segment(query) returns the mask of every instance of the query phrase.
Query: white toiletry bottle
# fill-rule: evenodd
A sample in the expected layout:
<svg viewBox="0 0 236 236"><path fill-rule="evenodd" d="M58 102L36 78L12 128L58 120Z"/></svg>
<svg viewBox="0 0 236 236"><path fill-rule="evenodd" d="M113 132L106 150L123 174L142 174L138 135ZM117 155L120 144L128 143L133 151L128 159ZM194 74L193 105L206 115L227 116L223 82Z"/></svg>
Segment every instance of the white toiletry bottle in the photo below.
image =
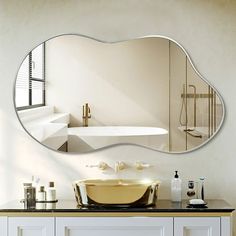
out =
<svg viewBox="0 0 236 236"><path fill-rule="evenodd" d="M54 182L49 182L49 187L47 189L47 201L56 201L56 190L54 184Z"/></svg>
<svg viewBox="0 0 236 236"><path fill-rule="evenodd" d="M40 186L40 188L38 192L37 193L37 201L43 202L46 201L46 191L44 190L44 186Z"/></svg>
<svg viewBox="0 0 236 236"><path fill-rule="evenodd" d="M178 171L175 171L175 175L171 182L171 198L172 202L181 202L181 194L182 182L178 175Z"/></svg>

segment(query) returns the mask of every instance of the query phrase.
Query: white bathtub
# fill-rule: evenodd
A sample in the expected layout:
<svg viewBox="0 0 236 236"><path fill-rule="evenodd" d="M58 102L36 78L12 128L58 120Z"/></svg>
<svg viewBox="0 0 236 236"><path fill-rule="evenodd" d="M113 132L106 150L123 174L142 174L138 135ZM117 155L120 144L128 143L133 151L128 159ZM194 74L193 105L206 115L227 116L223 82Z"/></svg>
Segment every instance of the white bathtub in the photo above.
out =
<svg viewBox="0 0 236 236"><path fill-rule="evenodd" d="M89 127L76 127L68 128L68 136L69 144L68 148L70 152L85 152L90 151L104 147L122 143L133 144L139 145L154 149L161 150L166 150L168 142L168 131L165 129L156 127L122 126L91 126Z"/></svg>
<svg viewBox="0 0 236 236"><path fill-rule="evenodd" d="M169 133L166 129L154 127L142 127L136 126L138 127L132 126L93 126L89 127L78 127L68 128L68 134L71 135L83 136L87 137L96 136L140 136L161 135Z"/></svg>

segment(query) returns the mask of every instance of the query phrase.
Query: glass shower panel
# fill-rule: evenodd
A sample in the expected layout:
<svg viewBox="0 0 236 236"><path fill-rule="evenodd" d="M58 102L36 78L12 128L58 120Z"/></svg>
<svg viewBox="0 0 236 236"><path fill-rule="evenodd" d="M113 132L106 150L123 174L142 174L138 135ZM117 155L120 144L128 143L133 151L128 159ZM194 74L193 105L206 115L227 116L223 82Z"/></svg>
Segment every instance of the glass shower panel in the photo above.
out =
<svg viewBox="0 0 236 236"><path fill-rule="evenodd" d="M195 147L200 145L208 139L208 131L209 127L208 122L208 116L209 116L208 112L209 108L208 99L210 95L208 93L208 89L209 85L203 80L199 76L193 68L188 59L187 62L187 115L188 119L187 130L189 130L187 133L187 149L192 149Z"/></svg>
<svg viewBox="0 0 236 236"><path fill-rule="evenodd" d="M186 98L180 95L186 94L186 56L182 50L178 45L174 43L169 41L169 61L170 59L169 68L169 76L170 74L169 83L169 92L170 96L169 101L169 120L170 118L169 127L169 152L180 152L187 149L186 143L187 135L184 131L187 127L187 110Z"/></svg>
<svg viewBox="0 0 236 236"><path fill-rule="evenodd" d="M190 150L200 146L200 145L204 143L216 132L222 121L223 113L223 105L221 100L214 89L204 81L196 71L182 49L174 43L170 42L169 47L169 58L170 62L169 67L169 73L170 77L169 81L170 101L169 106L170 110L169 139L169 152L180 152L184 150Z"/></svg>

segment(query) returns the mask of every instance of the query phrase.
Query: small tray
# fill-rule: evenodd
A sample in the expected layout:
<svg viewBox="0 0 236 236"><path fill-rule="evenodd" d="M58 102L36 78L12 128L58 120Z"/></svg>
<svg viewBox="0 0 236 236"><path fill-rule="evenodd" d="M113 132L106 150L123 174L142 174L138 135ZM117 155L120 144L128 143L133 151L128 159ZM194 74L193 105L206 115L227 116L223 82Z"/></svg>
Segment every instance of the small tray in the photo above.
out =
<svg viewBox="0 0 236 236"><path fill-rule="evenodd" d="M34 202L39 203L57 203L58 202L58 198L57 200L51 201L39 201L37 200ZM25 203L25 199L21 199L20 202L21 203Z"/></svg>
<svg viewBox="0 0 236 236"><path fill-rule="evenodd" d="M58 198L57 200L51 201L40 201L36 200L36 203L57 203L58 202Z"/></svg>

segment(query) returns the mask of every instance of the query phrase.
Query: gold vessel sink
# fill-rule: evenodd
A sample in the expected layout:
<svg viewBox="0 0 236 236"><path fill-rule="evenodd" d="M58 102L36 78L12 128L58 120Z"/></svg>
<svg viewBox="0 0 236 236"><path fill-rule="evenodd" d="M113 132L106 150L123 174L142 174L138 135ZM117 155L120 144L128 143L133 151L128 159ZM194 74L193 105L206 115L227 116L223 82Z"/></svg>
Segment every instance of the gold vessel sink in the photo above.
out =
<svg viewBox="0 0 236 236"><path fill-rule="evenodd" d="M120 207L131 206L147 206L154 205L157 199L158 189L160 182L155 180L119 179L108 179L104 180L96 179L89 179L85 180L79 180L74 182L73 184L75 195L77 201L79 206L111 206Z"/></svg>

